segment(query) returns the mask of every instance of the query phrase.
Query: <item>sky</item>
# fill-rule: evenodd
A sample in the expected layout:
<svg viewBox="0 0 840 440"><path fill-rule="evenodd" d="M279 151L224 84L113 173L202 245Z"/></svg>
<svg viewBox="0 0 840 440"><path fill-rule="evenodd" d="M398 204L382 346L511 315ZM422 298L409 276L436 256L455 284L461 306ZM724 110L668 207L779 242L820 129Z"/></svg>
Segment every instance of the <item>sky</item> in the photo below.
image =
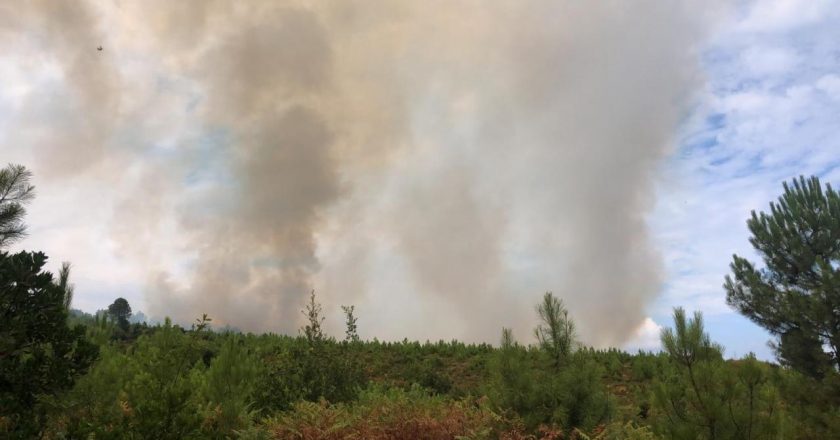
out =
<svg viewBox="0 0 840 440"><path fill-rule="evenodd" d="M14 247L47 251L53 270L64 260L73 263L74 306L92 313L121 296L150 317L171 316L186 323L208 311L216 322L249 330L295 332L310 288L325 305L328 331L342 333L341 304L355 304L362 337L385 339L459 339L495 342L502 326L512 327L519 341L526 342L536 321L533 306L545 290L560 296L578 321L582 341L598 346L655 349L674 307L703 312L710 335L733 357L751 352L770 360L769 335L728 307L722 285L733 253L755 260L745 223L752 209L765 209L781 192L781 183L799 175L817 175L825 182L840 182L840 38L838 1L759 0L730 2L559 3L535 1L485 5L467 1L388 4L293 2L281 9L271 2L232 6L223 2L83 2L61 5L38 1L0 7L0 160L24 164L33 171L38 194L28 209L29 236Z"/></svg>
<svg viewBox="0 0 840 440"><path fill-rule="evenodd" d="M668 274L663 292L650 309L653 320L660 325L667 325L671 308L675 305L703 312L712 338L725 346L730 356L741 356L751 351L765 358L772 358L772 351L763 343L770 337L764 331L727 307L721 286L733 253L760 261L749 244L746 220L752 210L769 210L769 203L782 193L781 182L803 175L816 175L825 183L837 185L840 180L840 140L836 135L840 119L840 30L833 24L840 14L840 2L761 1L739 4L732 19L712 36L701 56L706 81L697 108L681 125L677 149L663 163L657 190L657 204L650 217L651 227L663 252Z"/></svg>

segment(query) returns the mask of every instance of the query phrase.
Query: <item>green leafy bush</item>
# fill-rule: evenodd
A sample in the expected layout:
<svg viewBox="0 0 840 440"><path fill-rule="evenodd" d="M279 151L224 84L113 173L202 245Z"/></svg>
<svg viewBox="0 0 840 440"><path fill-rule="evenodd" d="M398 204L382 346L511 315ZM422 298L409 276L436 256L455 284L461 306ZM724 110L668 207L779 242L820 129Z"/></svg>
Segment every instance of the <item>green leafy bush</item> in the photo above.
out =
<svg viewBox="0 0 840 440"><path fill-rule="evenodd" d="M61 392L72 387L76 378L87 370L97 355L98 348L85 338L85 328L79 325L69 329L67 323L68 315L65 297L66 289L56 283L51 273L42 270L48 258L42 253L21 252L16 254L0 253L0 434L14 438L28 438L40 435L48 407Z"/></svg>
<svg viewBox="0 0 840 440"><path fill-rule="evenodd" d="M655 393L658 410L664 416L659 418L658 431L668 438L679 439L743 439L774 438L781 432L784 425L784 413L777 392L769 381L767 371L752 355L736 363L728 363L723 360L721 347L711 342L705 331L701 314L696 313L692 319L687 319L683 310L678 308L674 313L675 328L662 331L662 343L671 360L671 367L657 383Z"/></svg>

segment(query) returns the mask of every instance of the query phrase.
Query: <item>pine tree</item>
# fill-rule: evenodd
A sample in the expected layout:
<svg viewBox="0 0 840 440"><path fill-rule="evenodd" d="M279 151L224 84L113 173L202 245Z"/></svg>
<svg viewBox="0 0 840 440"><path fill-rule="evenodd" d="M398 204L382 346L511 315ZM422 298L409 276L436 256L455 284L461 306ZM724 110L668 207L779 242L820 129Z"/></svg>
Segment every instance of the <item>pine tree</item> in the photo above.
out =
<svg viewBox="0 0 840 440"><path fill-rule="evenodd" d="M56 283L52 274L43 270L47 257L42 253L21 252L13 255L0 251L0 419L8 417L12 425L11 432L20 438L36 438L43 420L42 401L72 387L76 377L86 371L96 357L98 349L85 338L85 330L83 326L68 327L64 295L66 291ZM0 426L0 435L4 428Z"/></svg>
<svg viewBox="0 0 840 440"><path fill-rule="evenodd" d="M346 318L346 329L345 340L348 342L359 342L359 337L357 331L357 319L354 314L354 306L341 306Z"/></svg>
<svg viewBox="0 0 840 440"><path fill-rule="evenodd" d="M34 196L34 186L29 184L32 174L26 168L20 165L9 164L6 168L0 170L0 248L6 247L24 236L26 232L26 227L22 220L25 214L23 204L31 200Z"/></svg>
<svg viewBox="0 0 840 440"><path fill-rule="evenodd" d="M824 192L818 177L800 178L784 185L784 193L776 203L770 202L770 214L753 212L747 224L752 236L749 241L762 257L766 267L761 270L744 258L733 255L732 276L727 276L724 284L729 304L750 319L768 330L777 337L775 347L781 361L810 376L820 378L830 369L840 369L840 195L827 184Z"/></svg>
<svg viewBox="0 0 840 440"><path fill-rule="evenodd" d="M500 406L506 409L512 409L518 412L524 412L528 404L527 400L531 391L533 384L526 367L522 359L524 350L515 342L511 328L503 328L499 349L495 357L493 367L493 376L494 396Z"/></svg>
<svg viewBox="0 0 840 440"><path fill-rule="evenodd" d="M128 301L120 297L115 300L108 308L108 313L123 331L127 331L129 326L129 318L131 317L132 311Z"/></svg>
<svg viewBox="0 0 840 440"><path fill-rule="evenodd" d="M535 335L541 348L549 354L555 368L559 369L573 351L575 340L575 329L574 324L561 299L557 298L550 292L546 292L541 303L537 307L537 312L542 323L535 329Z"/></svg>
<svg viewBox="0 0 840 440"><path fill-rule="evenodd" d="M695 313L693 319L687 320L683 308L675 308L674 313L674 329L664 329L661 334L662 347L676 366L676 375L671 377L666 385L657 390L657 399L669 418L669 436L676 438L701 437L711 439L720 438L724 416L721 399L716 387L717 383L718 364L722 361L721 348L711 342L709 336L705 332L701 313Z"/></svg>
<svg viewBox="0 0 840 440"><path fill-rule="evenodd" d="M63 262L61 268L59 272L58 282L58 286L64 291L64 306L67 311L70 311L71 306L74 292L74 285L69 282L70 274L70 270L71 266L69 262Z"/></svg>
<svg viewBox="0 0 840 440"><path fill-rule="evenodd" d="M310 344L314 344L322 342L325 338L322 328L324 318L320 316L323 307L315 301L315 291L311 290L310 299L302 312L307 319L307 323L302 330L302 332Z"/></svg>
<svg viewBox="0 0 840 440"><path fill-rule="evenodd" d="M260 373L260 363L258 358L246 347L244 339L239 335L228 335L223 342L218 355L214 357L211 364L203 378L203 394L209 404L205 411L209 414L205 421L205 430L212 425L213 431L223 435L207 437L229 438L233 435L235 430L240 429L247 425L250 415L249 403L255 388L257 377Z"/></svg>
<svg viewBox="0 0 840 440"><path fill-rule="evenodd" d="M665 437L673 439L746 440L760 438L777 438L781 427L781 409L763 368L752 354L736 363L727 363L722 359L723 348L712 342L705 330L701 313L695 313L692 319L687 319L683 309L677 308L674 312L674 329L664 329L661 334L662 345L670 360L670 368L654 389L655 400L659 409L665 416L659 429Z"/></svg>

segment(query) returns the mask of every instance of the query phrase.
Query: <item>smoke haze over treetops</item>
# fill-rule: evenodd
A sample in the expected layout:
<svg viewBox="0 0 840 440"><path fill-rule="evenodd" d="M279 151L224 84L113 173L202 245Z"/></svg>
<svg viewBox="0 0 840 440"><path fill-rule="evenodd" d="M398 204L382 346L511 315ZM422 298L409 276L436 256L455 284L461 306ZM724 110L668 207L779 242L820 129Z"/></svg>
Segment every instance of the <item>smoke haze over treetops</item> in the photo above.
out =
<svg viewBox="0 0 840 440"><path fill-rule="evenodd" d="M704 34L702 4L661 1L636 3L531 1L303 2L152 1L134 2L10 2L0 6L0 47L17 62L3 64L3 75L11 80L4 93L15 116L0 136L3 159L24 163L35 172L39 203L48 203L50 190L86 208L107 233L107 241L73 245L106 248L140 281L149 314L188 322L206 311L218 323L246 329L294 332L301 320L300 308L313 287L328 311L328 329L340 329L339 304L356 304L362 337L496 340L502 326L513 327L520 339L528 339L535 320L534 303L548 289L565 300L586 343L620 345L645 321L645 306L661 291L661 258L651 245L645 219L653 201L653 179L699 82L695 50ZM84 257L68 253L57 257L84 266ZM58 216L57 207L31 210Z"/></svg>

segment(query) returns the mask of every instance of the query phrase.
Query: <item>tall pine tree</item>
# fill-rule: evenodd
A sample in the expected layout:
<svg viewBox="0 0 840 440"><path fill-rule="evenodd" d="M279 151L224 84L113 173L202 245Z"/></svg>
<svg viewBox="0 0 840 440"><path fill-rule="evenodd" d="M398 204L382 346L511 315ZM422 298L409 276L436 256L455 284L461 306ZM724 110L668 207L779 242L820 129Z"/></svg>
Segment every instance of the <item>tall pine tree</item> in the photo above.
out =
<svg viewBox="0 0 840 440"><path fill-rule="evenodd" d="M535 334L540 346L550 355L553 366L558 369L562 366L574 350L575 338L575 326L562 300L556 297L550 292L545 292L543 301L538 304L537 311L541 322L535 330Z"/></svg>
<svg viewBox="0 0 840 440"><path fill-rule="evenodd" d="M747 225L752 235L750 242L764 260L765 268L760 269L744 258L733 255L732 276L727 276L724 284L727 294L727 302L747 317L768 330L777 337L775 348L781 361L804 373L817 378L822 377L827 371L840 368L840 195L828 185L823 189L817 177L800 178L784 185L784 194L775 202L770 202L770 213L753 211Z"/></svg>

